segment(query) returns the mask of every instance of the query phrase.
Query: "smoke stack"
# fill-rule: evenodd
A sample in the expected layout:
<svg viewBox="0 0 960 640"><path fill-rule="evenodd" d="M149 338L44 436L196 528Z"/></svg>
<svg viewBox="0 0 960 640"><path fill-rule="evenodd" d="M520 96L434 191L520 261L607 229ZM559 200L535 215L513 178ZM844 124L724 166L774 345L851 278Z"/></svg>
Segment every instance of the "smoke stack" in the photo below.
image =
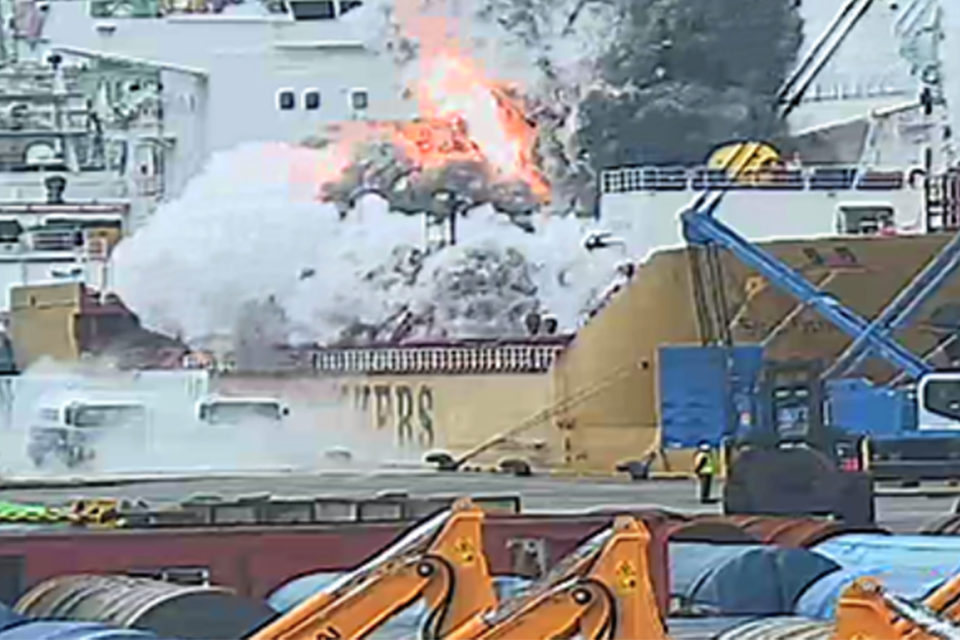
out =
<svg viewBox="0 0 960 640"><path fill-rule="evenodd" d="M66 179L61 176L53 176L46 178L45 185L47 192L47 204L64 204L64 193L66 186Z"/></svg>

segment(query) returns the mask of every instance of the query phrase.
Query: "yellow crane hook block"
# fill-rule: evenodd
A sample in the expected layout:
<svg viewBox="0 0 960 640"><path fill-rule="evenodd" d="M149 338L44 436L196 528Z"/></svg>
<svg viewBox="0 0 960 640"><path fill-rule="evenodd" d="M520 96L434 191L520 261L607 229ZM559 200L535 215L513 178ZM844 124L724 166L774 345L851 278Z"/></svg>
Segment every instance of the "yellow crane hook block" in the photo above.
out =
<svg viewBox="0 0 960 640"><path fill-rule="evenodd" d="M72 504L70 512L70 519L75 525L119 526L122 524L119 507L119 501L115 499L104 499L83 499L77 500Z"/></svg>

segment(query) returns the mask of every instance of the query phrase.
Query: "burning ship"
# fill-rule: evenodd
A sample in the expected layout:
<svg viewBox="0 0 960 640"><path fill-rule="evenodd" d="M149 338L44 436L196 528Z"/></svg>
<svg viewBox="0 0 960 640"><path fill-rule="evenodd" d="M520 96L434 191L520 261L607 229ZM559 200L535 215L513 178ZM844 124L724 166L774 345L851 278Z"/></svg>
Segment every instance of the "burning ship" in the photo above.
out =
<svg viewBox="0 0 960 640"><path fill-rule="evenodd" d="M577 224L622 239L619 244L585 256L620 250L625 259L645 260L630 277L610 288L607 303L572 337L550 317L550 309L534 303L519 305L511 319L514 336L462 341L444 339L433 314L402 308L378 326L361 327L338 345L279 349L236 366L216 382L223 392L286 392L274 372L299 373L304 379L296 392L304 397L348 396L370 413L373 428L392 431L398 440L461 454L480 446L487 460L521 457L539 466L608 473L625 460L664 450L663 464L676 469L668 450L696 436L673 437L663 426L657 363L659 346L700 342L707 331L697 306L693 276L684 270L686 240L677 215L705 190L726 193L718 217L746 240L772 252L861 315L872 318L942 245L957 223L957 183L944 133L951 102L942 53L920 45L945 23L928 2L883 20L896 20L897 36L910 56L904 79L852 97L854 102L884 103L867 116L837 121L836 112L851 108L845 92L826 92L832 66L845 40L876 17L877 9L851 2L811 45L782 92L783 116L794 122L797 135L778 145L760 144L768 164L740 177L719 167L628 167L606 171L573 199L592 217ZM456 244L456 222L478 204L491 203L522 228L530 227L530 214L547 204L558 205L556 174L542 170L537 128L527 105L510 88L486 80L465 60L448 54L434 59L438 69L417 93L419 121L371 120L343 124L312 144L326 153L323 196L347 216L358 199L375 192L402 211L424 213L440 245ZM734 342L764 343L774 358L831 357L841 351L847 339L773 286L769 279L724 256L714 288L722 289L727 332ZM926 351L949 339L949 288L931 303L929 319L905 334L909 346ZM437 97L468 98L485 109L493 128L479 127L461 100ZM797 153L804 166L790 166ZM951 358L945 346L936 357Z"/></svg>

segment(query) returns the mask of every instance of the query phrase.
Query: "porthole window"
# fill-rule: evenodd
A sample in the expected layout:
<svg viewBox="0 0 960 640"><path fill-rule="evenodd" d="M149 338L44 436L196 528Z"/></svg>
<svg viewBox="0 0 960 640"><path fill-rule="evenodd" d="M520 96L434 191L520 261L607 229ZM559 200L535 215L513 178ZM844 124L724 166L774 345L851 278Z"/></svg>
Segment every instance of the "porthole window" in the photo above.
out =
<svg viewBox="0 0 960 640"><path fill-rule="evenodd" d="M314 89L309 89L303 92L303 106L305 110L319 110L321 102L319 90Z"/></svg>
<svg viewBox="0 0 960 640"><path fill-rule="evenodd" d="M364 89L353 89L350 94L350 105L353 110L366 110L369 105L369 99L368 92Z"/></svg>
<svg viewBox="0 0 960 640"><path fill-rule="evenodd" d="M282 110L293 110L296 106L296 98L293 90L285 89L278 92L277 100L279 109Z"/></svg>

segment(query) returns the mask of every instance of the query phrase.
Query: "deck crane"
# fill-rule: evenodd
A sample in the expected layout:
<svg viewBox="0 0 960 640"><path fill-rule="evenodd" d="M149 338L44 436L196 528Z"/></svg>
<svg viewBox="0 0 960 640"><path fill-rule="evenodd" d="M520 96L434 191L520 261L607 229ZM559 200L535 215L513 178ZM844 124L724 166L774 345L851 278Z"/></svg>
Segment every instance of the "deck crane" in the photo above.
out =
<svg viewBox="0 0 960 640"><path fill-rule="evenodd" d="M648 557L651 535L641 522L628 515L616 518L612 526L597 534L564 559L542 580L525 595L506 603L491 614L482 614L445 636L443 640L547 640L576 637L586 640L664 640L666 636L653 590Z"/></svg>
<svg viewBox="0 0 960 640"><path fill-rule="evenodd" d="M497 599L482 544L481 529L484 511L467 500L460 500L450 509L431 518L363 566L347 574L280 617L254 632L247 640L359 640L369 635L392 617L420 598L425 599L429 614L423 630L422 638L439 638L477 616L496 607Z"/></svg>

